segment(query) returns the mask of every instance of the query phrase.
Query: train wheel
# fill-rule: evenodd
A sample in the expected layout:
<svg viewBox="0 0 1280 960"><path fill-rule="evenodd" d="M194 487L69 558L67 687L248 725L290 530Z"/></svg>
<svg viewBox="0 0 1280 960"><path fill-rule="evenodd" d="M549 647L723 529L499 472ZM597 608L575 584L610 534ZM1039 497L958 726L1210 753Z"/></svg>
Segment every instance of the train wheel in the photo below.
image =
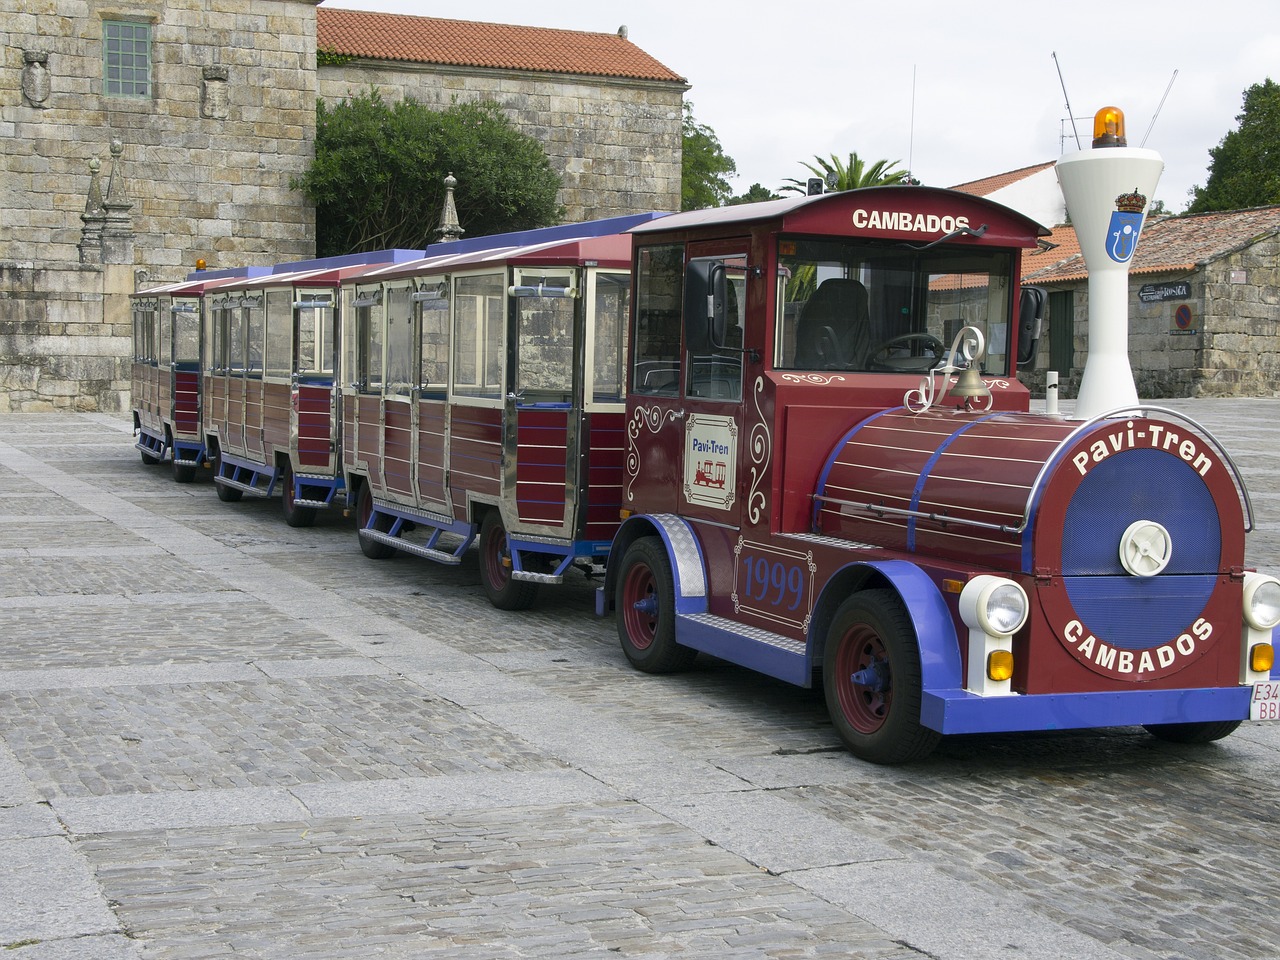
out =
<svg viewBox="0 0 1280 960"><path fill-rule="evenodd" d="M537 595L537 583L512 579L507 536L497 509L490 509L485 513L481 526L479 543L480 571L483 590L493 606L505 610L523 610L533 605Z"/></svg>
<svg viewBox="0 0 1280 960"><path fill-rule="evenodd" d="M241 500L242 496L242 491L232 487L217 483L216 479L222 475L221 464L221 459L220 454L215 457L213 473L215 478L215 487L218 498L224 502L237 502Z"/></svg>
<svg viewBox="0 0 1280 960"><path fill-rule="evenodd" d="M160 459L142 449L141 454L141 460L144 465L151 466L157 465L161 462Z"/></svg>
<svg viewBox="0 0 1280 960"><path fill-rule="evenodd" d="M295 499L295 491L296 487L294 472L290 461L285 459L281 470L282 498L282 506L284 518L287 524L292 527L308 527L314 524L317 512L316 507L296 506Z"/></svg>
<svg viewBox="0 0 1280 960"><path fill-rule="evenodd" d="M368 526L370 518L374 512L372 491L368 482L362 483L358 502L357 515L358 530ZM388 559L396 554L395 548L385 543L360 537L359 540L361 549L365 556L371 559ZM391 527L391 518L380 514L375 521L373 529L386 533Z"/></svg>
<svg viewBox="0 0 1280 960"><path fill-rule="evenodd" d="M1212 742L1228 736L1242 723L1238 719L1237 720L1213 721L1144 725L1144 729L1157 738L1171 743L1192 744Z"/></svg>
<svg viewBox="0 0 1280 960"><path fill-rule="evenodd" d="M827 638L823 667L824 690L828 709L836 730L850 751L862 759L881 764L901 763L922 758L934 749L941 735L921 725L922 676L912 623L896 594L891 590L868 590L847 598L837 611Z"/></svg>
<svg viewBox="0 0 1280 960"><path fill-rule="evenodd" d="M190 483L194 481L196 474L196 466L192 464L179 464L175 458L172 468L174 481L178 483Z"/></svg>
<svg viewBox="0 0 1280 960"><path fill-rule="evenodd" d="M672 570L661 542L657 537L644 537L632 543L625 552L615 594L618 631L624 655L636 668L651 673L674 672L688 667L696 657L697 650L679 645L675 639L675 601Z"/></svg>

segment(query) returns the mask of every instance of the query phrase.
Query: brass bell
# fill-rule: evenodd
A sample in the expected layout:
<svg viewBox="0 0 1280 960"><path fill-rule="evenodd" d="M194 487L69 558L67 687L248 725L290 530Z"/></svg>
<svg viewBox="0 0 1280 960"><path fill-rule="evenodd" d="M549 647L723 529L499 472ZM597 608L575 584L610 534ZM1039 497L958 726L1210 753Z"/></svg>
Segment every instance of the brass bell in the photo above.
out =
<svg viewBox="0 0 1280 960"><path fill-rule="evenodd" d="M971 365L961 371L956 383L952 386L949 392L949 396L964 398L976 398L991 397L990 390L982 379L980 374L976 367Z"/></svg>

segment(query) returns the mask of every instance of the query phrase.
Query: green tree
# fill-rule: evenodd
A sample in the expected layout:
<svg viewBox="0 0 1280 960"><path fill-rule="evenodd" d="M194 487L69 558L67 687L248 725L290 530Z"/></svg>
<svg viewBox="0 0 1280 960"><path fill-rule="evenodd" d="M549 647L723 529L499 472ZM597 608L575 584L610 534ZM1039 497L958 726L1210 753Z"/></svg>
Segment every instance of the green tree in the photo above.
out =
<svg viewBox="0 0 1280 960"><path fill-rule="evenodd" d="M907 182L909 171L895 168L898 161L879 160L869 165L855 152L851 152L846 162L834 154L828 159L816 155L814 164L801 162L813 175L824 180L829 190L840 191L886 184L897 184ZM788 178L780 188L780 192L807 193L807 180Z"/></svg>
<svg viewBox="0 0 1280 960"><path fill-rule="evenodd" d="M778 195L769 190L759 183L755 183L742 195L730 198L725 205L734 205L779 199Z"/></svg>
<svg viewBox="0 0 1280 960"><path fill-rule="evenodd" d="M516 130L493 102L455 104L444 110L434 110L410 98L387 105L375 88L330 106L318 100L316 156L306 173L290 183L317 206L317 255L324 256L391 248L420 249L433 242L445 196L444 178L451 172L458 180L454 199L466 237L533 228L560 222L564 211L555 199L561 183L538 142Z"/></svg>
<svg viewBox="0 0 1280 960"><path fill-rule="evenodd" d="M1246 208L1280 203L1280 86L1268 79L1244 91L1242 113L1236 116L1240 128L1226 134L1218 146L1209 150L1211 158L1208 181L1204 187L1195 184L1190 192L1192 199L1186 212L1195 213Z"/></svg>
<svg viewBox="0 0 1280 960"><path fill-rule="evenodd" d="M681 210L690 210L721 206L731 198L732 192L727 177L736 174L736 163L725 154L716 134L710 127L697 123L693 115L693 104L687 101L684 105L682 133L683 158L682 163Z"/></svg>

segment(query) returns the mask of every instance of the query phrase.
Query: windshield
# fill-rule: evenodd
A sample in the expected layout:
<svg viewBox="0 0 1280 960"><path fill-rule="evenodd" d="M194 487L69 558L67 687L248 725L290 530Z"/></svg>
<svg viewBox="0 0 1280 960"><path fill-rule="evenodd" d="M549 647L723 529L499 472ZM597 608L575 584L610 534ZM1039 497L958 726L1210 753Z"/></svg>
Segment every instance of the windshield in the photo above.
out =
<svg viewBox="0 0 1280 960"><path fill-rule="evenodd" d="M773 365L779 369L830 370L878 372L923 372L938 364L963 325L977 326L987 341L982 373L1008 375L1012 254L1006 251L948 248L916 250L904 245L828 239L782 239L779 244L778 311Z"/></svg>

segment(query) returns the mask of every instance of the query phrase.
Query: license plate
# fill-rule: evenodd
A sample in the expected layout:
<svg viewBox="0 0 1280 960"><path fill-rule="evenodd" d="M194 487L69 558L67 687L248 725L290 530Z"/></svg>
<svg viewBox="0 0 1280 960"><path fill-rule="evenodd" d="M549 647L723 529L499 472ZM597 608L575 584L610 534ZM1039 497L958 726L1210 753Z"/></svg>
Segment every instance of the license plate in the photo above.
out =
<svg viewBox="0 0 1280 960"><path fill-rule="evenodd" d="M1280 720L1280 681L1273 680L1254 684L1252 697L1250 703L1250 720Z"/></svg>

